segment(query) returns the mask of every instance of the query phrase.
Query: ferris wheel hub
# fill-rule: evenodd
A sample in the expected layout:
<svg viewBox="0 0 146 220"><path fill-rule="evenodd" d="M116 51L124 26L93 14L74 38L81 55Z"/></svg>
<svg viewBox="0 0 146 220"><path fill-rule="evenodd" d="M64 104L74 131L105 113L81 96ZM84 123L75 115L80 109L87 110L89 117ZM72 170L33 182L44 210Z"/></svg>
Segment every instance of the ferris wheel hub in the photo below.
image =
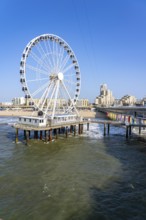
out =
<svg viewBox="0 0 146 220"><path fill-rule="evenodd" d="M62 72L59 72L58 75L58 79L62 81L64 77Z"/></svg>

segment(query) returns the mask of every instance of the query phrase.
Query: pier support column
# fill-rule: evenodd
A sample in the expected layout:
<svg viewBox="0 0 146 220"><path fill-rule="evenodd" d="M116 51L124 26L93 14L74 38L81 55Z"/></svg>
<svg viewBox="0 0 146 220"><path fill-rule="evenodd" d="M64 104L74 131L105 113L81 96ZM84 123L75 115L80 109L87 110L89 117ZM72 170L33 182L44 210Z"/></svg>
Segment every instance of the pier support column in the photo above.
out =
<svg viewBox="0 0 146 220"><path fill-rule="evenodd" d="M57 140L58 138L58 129L56 127L56 131L55 134Z"/></svg>
<svg viewBox="0 0 146 220"><path fill-rule="evenodd" d="M52 129L50 129L49 132L49 141L52 141Z"/></svg>
<svg viewBox="0 0 146 220"><path fill-rule="evenodd" d="M45 141L47 144L48 140L48 130L45 130Z"/></svg>
<svg viewBox="0 0 146 220"><path fill-rule="evenodd" d="M26 145L28 145L29 137L29 132L30 131L26 130Z"/></svg>
<svg viewBox="0 0 146 220"><path fill-rule="evenodd" d="M131 125L129 125L129 136L131 136Z"/></svg>
<svg viewBox="0 0 146 220"><path fill-rule="evenodd" d="M104 122L104 136L106 136L106 124Z"/></svg>
<svg viewBox="0 0 146 220"><path fill-rule="evenodd" d="M70 133L74 132L73 131L73 125L71 125L70 128Z"/></svg>
<svg viewBox="0 0 146 220"><path fill-rule="evenodd" d="M42 129L40 132L40 140L42 140Z"/></svg>
<svg viewBox="0 0 146 220"><path fill-rule="evenodd" d="M68 136L68 127L66 127L66 139Z"/></svg>
<svg viewBox="0 0 146 220"><path fill-rule="evenodd" d="M26 130L24 130L24 140L26 140Z"/></svg>
<svg viewBox="0 0 146 220"><path fill-rule="evenodd" d="M18 128L16 128L16 132L15 141L16 144L18 141Z"/></svg>
<svg viewBox="0 0 146 220"><path fill-rule="evenodd" d="M74 137L76 134L76 125L74 125Z"/></svg>
<svg viewBox="0 0 146 220"><path fill-rule="evenodd" d="M110 128L110 124L108 124L107 127L107 132L109 136Z"/></svg>
<svg viewBox="0 0 146 220"><path fill-rule="evenodd" d="M34 139L38 139L38 131L35 130L34 133Z"/></svg>
<svg viewBox="0 0 146 220"><path fill-rule="evenodd" d="M87 131L89 131L89 123L87 123Z"/></svg>
<svg viewBox="0 0 146 220"><path fill-rule="evenodd" d="M139 134L141 134L141 126L139 126Z"/></svg>
<svg viewBox="0 0 146 220"><path fill-rule="evenodd" d="M81 124L79 124L78 132L80 136L81 133Z"/></svg>
<svg viewBox="0 0 146 220"><path fill-rule="evenodd" d="M80 136L80 123L78 126L78 133Z"/></svg>
<svg viewBox="0 0 146 220"><path fill-rule="evenodd" d="M83 123L81 126L81 134L83 134Z"/></svg>
<svg viewBox="0 0 146 220"><path fill-rule="evenodd" d="M129 132L129 126L126 126L126 137L127 139L129 135L128 130Z"/></svg>

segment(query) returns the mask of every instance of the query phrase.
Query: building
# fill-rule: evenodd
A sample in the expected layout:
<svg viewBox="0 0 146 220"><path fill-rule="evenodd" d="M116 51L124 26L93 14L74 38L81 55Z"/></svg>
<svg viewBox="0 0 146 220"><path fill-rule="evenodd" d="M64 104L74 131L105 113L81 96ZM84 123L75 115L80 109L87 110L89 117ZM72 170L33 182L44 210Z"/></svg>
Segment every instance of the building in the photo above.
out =
<svg viewBox="0 0 146 220"><path fill-rule="evenodd" d="M12 104L12 102L2 102L1 101L0 106L11 106Z"/></svg>
<svg viewBox="0 0 146 220"><path fill-rule="evenodd" d="M77 101L77 105L75 105L79 108L85 108L89 107L89 100L87 99L80 99L78 100Z"/></svg>
<svg viewBox="0 0 146 220"><path fill-rule="evenodd" d="M16 99L16 97L12 99L12 104L16 106L19 105L25 105L25 98L23 97L17 97Z"/></svg>
<svg viewBox="0 0 146 220"><path fill-rule="evenodd" d="M100 87L100 95L96 97L95 101L95 105L102 106L110 106L114 104L114 100L115 100L112 94L112 93L113 92L108 89L106 84L102 84Z"/></svg>
<svg viewBox="0 0 146 220"><path fill-rule="evenodd" d="M124 106L135 105L136 101L136 97L134 96L127 95L123 96L120 100L120 103Z"/></svg>
<svg viewBox="0 0 146 220"><path fill-rule="evenodd" d="M146 97L145 97L141 100L141 104L144 106L146 106Z"/></svg>

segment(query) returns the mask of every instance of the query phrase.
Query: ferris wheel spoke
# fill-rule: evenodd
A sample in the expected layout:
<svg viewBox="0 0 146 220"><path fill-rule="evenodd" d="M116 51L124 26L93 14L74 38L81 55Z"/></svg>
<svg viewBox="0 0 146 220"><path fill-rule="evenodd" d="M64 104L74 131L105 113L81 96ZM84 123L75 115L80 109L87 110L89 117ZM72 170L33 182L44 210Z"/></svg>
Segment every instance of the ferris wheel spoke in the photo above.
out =
<svg viewBox="0 0 146 220"><path fill-rule="evenodd" d="M40 69L32 66L28 64L27 63L26 68L33 70L35 72L43 74L48 76L49 75L48 72Z"/></svg>
<svg viewBox="0 0 146 220"><path fill-rule="evenodd" d="M65 84L68 91L72 99L74 98L74 94L75 86L73 86L70 84Z"/></svg>
<svg viewBox="0 0 146 220"><path fill-rule="evenodd" d="M42 111L46 103L48 96L49 93L51 89L51 83L46 90L44 94L43 101L41 105L41 109Z"/></svg>
<svg viewBox="0 0 146 220"><path fill-rule="evenodd" d="M36 79L32 80L27 80L27 82L33 82L45 80L48 80L48 76L47 78Z"/></svg>
<svg viewBox="0 0 146 220"><path fill-rule="evenodd" d="M47 44L45 39L44 43L46 50L47 54L50 55L51 55L51 51L49 51L50 46L48 49ZM51 70L53 67L53 65L51 59L50 60L48 56L47 55L47 60L50 65Z"/></svg>
<svg viewBox="0 0 146 220"><path fill-rule="evenodd" d="M48 88L47 86L43 94L39 100L38 106L42 111L41 107L43 104L41 103L45 103L45 97L49 90L50 90L52 82L50 82L48 86Z"/></svg>
<svg viewBox="0 0 146 220"><path fill-rule="evenodd" d="M37 94L43 90L48 86L48 82L43 85L38 89L36 91L32 93L32 97L36 96Z"/></svg>
<svg viewBox="0 0 146 220"><path fill-rule="evenodd" d="M50 53L53 54L53 50L52 49L49 41L47 41L48 46L50 50ZM51 58L53 59L50 59L50 61L52 64L52 68L54 68L54 58L52 54Z"/></svg>
<svg viewBox="0 0 146 220"><path fill-rule="evenodd" d="M76 73L72 73L68 74L63 75L66 77L76 76Z"/></svg>
<svg viewBox="0 0 146 220"><path fill-rule="evenodd" d="M48 71L48 66L46 66L40 58L33 52L31 52L30 55L33 59L34 60L39 64L43 67L41 68L44 68L44 70ZM42 66L42 64L43 64L43 65Z"/></svg>
<svg viewBox="0 0 146 220"><path fill-rule="evenodd" d="M42 96L39 100L38 107L41 111L42 109L44 104L43 104L45 101L44 102L45 98L44 98L46 93L48 89L48 88L47 86Z"/></svg>
<svg viewBox="0 0 146 220"><path fill-rule="evenodd" d="M58 48L58 44L57 43L54 45L55 42L53 42L53 47L54 61L54 71L57 72L58 72L58 65L59 57Z"/></svg>
<svg viewBox="0 0 146 220"><path fill-rule="evenodd" d="M75 86L76 84L76 82L72 82L71 80L64 79L64 81L70 84Z"/></svg>
<svg viewBox="0 0 146 220"><path fill-rule="evenodd" d="M58 48L58 45L56 43L56 52L57 60L56 67L56 71L59 72L59 67L60 53L60 49L62 48Z"/></svg>
<svg viewBox="0 0 146 220"><path fill-rule="evenodd" d="M62 65L60 66L60 70L58 71L60 71L64 68L67 63L69 59L69 56L67 54L63 61Z"/></svg>
<svg viewBox="0 0 146 220"><path fill-rule="evenodd" d="M60 81L58 79L56 85L56 90L55 94L54 103L52 115L52 120L54 117L56 106L58 94Z"/></svg>
<svg viewBox="0 0 146 220"><path fill-rule="evenodd" d="M54 62L54 66L56 66L55 57L55 51L56 53L55 48L55 41L53 39L53 52Z"/></svg>
<svg viewBox="0 0 146 220"><path fill-rule="evenodd" d="M65 90L68 95L68 96L70 99L70 101L73 107L75 107L74 102L73 102L71 97L63 81L62 80L62 84ZM75 109L76 112L79 116L79 114L76 108Z"/></svg>
<svg viewBox="0 0 146 220"><path fill-rule="evenodd" d="M74 67L74 64L70 64L70 65L66 67L66 68L61 71L64 73L68 71L68 70Z"/></svg>
<svg viewBox="0 0 146 220"><path fill-rule="evenodd" d="M58 63L58 71L59 73L60 66L63 59L64 51L65 50L61 47L60 46L60 50L59 57L60 57Z"/></svg>
<svg viewBox="0 0 146 220"><path fill-rule="evenodd" d="M57 84L55 82L54 88L51 94L49 101L47 105L46 110L44 115L46 116L50 105L51 105L52 101L52 99L56 90L57 86Z"/></svg>
<svg viewBox="0 0 146 220"><path fill-rule="evenodd" d="M46 57L46 54L44 50L41 45L42 44L38 44L37 43L36 48L40 54L40 56L41 56L43 60L42 59L43 63L44 66L44 63L46 67L49 68L49 66L45 59L44 58L44 54Z"/></svg>
<svg viewBox="0 0 146 220"><path fill-rule="evenodd" d="M55 66L55 72L57 72L57 67L58 59L57 46L57 42L54 46L54 52ZM54 43L55 43L55 42L54 41Z"/></svg>

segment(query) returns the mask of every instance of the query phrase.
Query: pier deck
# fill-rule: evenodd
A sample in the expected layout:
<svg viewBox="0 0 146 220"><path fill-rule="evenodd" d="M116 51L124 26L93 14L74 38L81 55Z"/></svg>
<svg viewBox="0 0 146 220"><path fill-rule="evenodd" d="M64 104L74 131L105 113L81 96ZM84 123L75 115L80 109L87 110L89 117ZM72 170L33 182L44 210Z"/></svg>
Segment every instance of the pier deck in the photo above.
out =
<svg viewBox="0 0 146 220"><path fill-rule="evenodd" d="M87 130L89 130L89 125L92 124L102 124L103 126L103 135L105 136L110 133L110 126L123 127L125 128L126 134L126 138L128 138L132 133L132 128L138 128L138 132L137 133L138 135L142 134L142 128L146 128L146 124L135 124L127 123L119 121L107 120L101 120L96 119L98 120L91 119L93 120L87 119L83 119L85 120L68 121L55 123L49 124L46 126L36 126L18 123L14 124L13 126L16 130L16 136L15 141L17 144L18 138L18 132L19 130L23 130L24 132L24 137L26 140L27 143L28 141L30 136L30 132L33 131L34 131L34 139L42 139L43 132L44 134L44 138L47 142L48 141L52 140L52 134L53 132L56 136L56 139L62 128L63 132L66 136L67 138L68 134L69 133L74 133L75 136L77 132L79 135L83 133L83 125L87 125Z"/></svg>

